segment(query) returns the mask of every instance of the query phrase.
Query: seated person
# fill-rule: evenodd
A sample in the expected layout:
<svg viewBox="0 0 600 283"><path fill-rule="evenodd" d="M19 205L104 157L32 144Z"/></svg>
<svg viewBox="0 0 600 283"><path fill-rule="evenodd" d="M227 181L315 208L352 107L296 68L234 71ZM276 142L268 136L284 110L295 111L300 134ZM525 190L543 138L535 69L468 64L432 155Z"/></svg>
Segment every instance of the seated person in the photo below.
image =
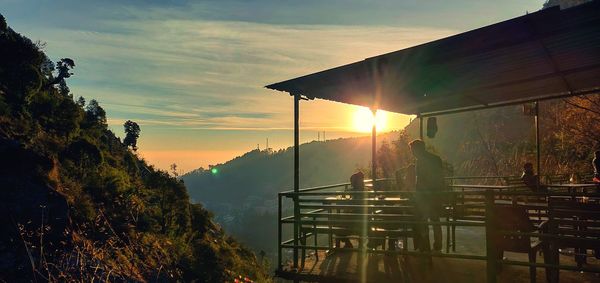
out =
<svg viewBox="0 0 600 283"><path fill-rule="evenodd" d="M525 185L535 192L543 192L547 191L547 187L541 185L539 180L539 176L534 173L533 168L533 164L529 162L528 162L523 165L523 172L521 178L521 179Z"/></svg>
<svg viewBox="0 0 600 283"><path fill-rule="evenodd" d="M353 191L363 191L364 189L364 174L360 171L359 171L355 173L350 177L350 183L351 185L350 190ZM337 235L339 236L336 241L337 247L340 247L338 242L342 241L344 244L344 248L353 248L353 246L349 238L342 236L348 236L346 235ZM346 213L358 213L358 212L351 209L347 209L342 212Z"/></svg>
<svg viewBox="0 0 600 283"><path fill-rule="evenodd" d="M350 177L351 189L357 191L363 191L364 189L364 174L360 171L357 172Z"/></svg>
<svg viewBox="0 0 600 283"><path fill-rule="evenodd" d="M600 151L595 151L595 156L593 160L594 173L593 182L596 183L600 183Z"/></svg>

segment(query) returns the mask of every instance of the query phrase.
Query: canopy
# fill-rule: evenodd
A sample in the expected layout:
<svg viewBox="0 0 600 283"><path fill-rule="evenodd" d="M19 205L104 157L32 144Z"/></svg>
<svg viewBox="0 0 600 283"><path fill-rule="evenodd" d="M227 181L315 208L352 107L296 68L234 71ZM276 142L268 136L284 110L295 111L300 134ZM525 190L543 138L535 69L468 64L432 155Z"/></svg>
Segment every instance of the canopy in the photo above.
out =
<svg viewBox="0 0 600 283"><path fill-rule="evenodd" d="M550 8L464 33L331 69L269 85L266 88L283 91L293 95L298 94L310 99L318 98L407 114L427 114L475 109L597 92L600 90L600 1L593 2L562 10L558 7Z"/></svg>

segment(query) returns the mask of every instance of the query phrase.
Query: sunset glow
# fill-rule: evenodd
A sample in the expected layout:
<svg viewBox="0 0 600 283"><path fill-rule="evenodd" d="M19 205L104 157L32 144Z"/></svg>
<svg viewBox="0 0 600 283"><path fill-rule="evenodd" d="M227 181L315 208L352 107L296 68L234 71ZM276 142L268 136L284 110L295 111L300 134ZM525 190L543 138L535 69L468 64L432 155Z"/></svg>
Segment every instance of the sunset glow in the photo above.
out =
<svg viewBox="0 0 600 283"><path fill-rule="evenodd" d="M387 127L387 112L379 110L377 111L374 119L373 114L369 108L361 107L354 112L353 119L353 125L354 131L359 132L371 132L373 123L374 120L378 131L386 131Z"/></svg>

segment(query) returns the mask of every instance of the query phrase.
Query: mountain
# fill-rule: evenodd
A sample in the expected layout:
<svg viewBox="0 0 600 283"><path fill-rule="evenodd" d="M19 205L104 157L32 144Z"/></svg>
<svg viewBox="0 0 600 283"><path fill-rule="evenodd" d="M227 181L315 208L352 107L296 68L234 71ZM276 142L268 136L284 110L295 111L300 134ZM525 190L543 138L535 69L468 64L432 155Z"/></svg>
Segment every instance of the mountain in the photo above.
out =
<svg viewBox="0 0 600 283"><path fill-rule="evenodd" d="M222 164L213 165L208 169L197 169L182 176L192 199L210 206L215 203L244 203L248 198L273 199L277 192L293 189L293 147L275 151L270 149L264 150L253 150ZM348 182L349 176L353 174L357 169L369 167L371 156L371 136L351 138L345 138L323 141L314 141L300 145L300 173L301 187L309 187L335 183ZM399 132L392 132L378 136L378 143L393 140Z"/></svg>
<svg viewBox="0 0 600 283"><path fill-rule="evenodd" d="M253 253L224 232L213 220L212 213L199 204L191 203L184 183L163 171L157 170L135 155L136 132L129 134L125 144L107 129L105 111L94 99L87 102L81 97L75 102L66 82L75 68L75 61L65 57L54 64L41 49L43 44L35 43L8 27L4 18L0 15L0 214L0 281L15 282L77 281L164 282L168 281L205 282L231 282L240 277L248 277L257 281L271 281L266 267ZM136 123L128 122L129 130L140 133Z"/></svg>

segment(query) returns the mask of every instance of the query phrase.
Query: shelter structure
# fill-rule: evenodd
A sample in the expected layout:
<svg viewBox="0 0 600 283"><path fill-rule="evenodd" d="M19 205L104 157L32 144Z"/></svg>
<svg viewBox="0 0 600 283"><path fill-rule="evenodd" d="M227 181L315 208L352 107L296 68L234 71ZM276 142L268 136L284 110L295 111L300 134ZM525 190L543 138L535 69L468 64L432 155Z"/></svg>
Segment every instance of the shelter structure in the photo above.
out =
<svg viewBox="0 0 600 283"><path fill-rule="evenodd" d="M294 166L294 192L299 192L299 102L303 100L322 99L367 107L374 112L379 109L404 114L417 115L421 121L421 136L423 132L423 118L447 114L520 104L533 103L535 107L537 141L539 136L537 121L538 101L600 93L600 1L594 1L574 7L562 10L557 6L463 33L409 48L369 58L353 63L268 85L267 88L284 92L292 96L294 101ZM373 126L373 167L372 172L376 172L375 149L376 130ZM296 219L301 212L296 204L293 212ZM296 246L299 227L295 226L294 233ZM538 142L538 173L541 174L539 166L539 146Z"/></svg>

